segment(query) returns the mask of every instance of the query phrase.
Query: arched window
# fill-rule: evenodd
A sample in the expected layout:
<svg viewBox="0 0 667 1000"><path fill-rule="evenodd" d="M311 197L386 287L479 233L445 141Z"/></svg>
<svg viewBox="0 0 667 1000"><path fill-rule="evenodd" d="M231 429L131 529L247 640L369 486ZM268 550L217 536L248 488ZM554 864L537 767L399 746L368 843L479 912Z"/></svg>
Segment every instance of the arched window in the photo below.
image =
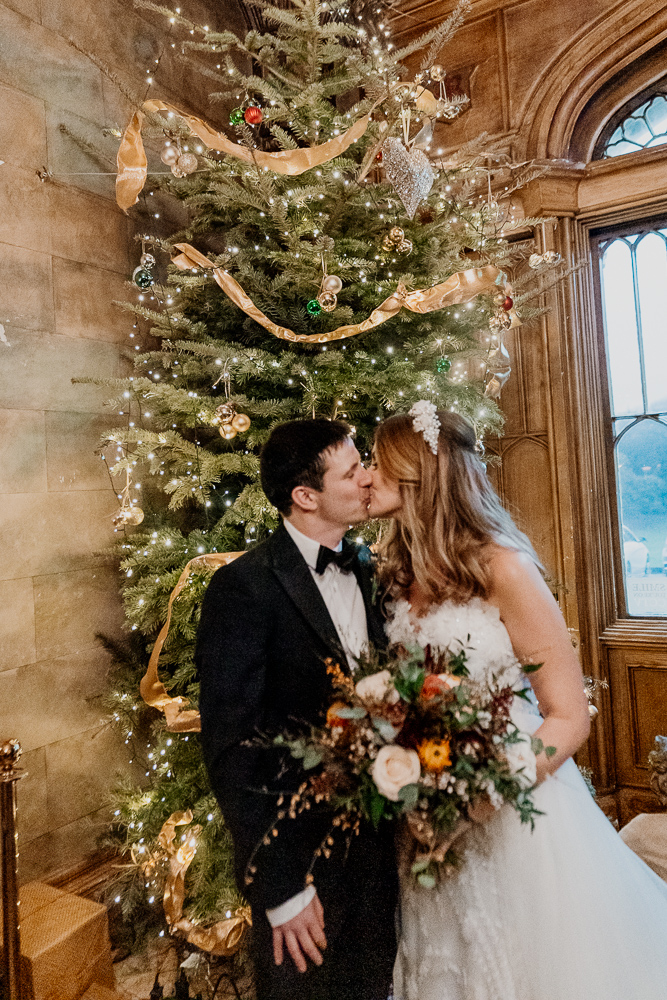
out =
<svg viewBox="0 0 667 1000"><path fill-rule="evenodd" d="M662 145L667 144L667 80L662 82L635 96L620 109L609 121L599 137L593 155L593 160L620 156L629 153Z"/></svg>

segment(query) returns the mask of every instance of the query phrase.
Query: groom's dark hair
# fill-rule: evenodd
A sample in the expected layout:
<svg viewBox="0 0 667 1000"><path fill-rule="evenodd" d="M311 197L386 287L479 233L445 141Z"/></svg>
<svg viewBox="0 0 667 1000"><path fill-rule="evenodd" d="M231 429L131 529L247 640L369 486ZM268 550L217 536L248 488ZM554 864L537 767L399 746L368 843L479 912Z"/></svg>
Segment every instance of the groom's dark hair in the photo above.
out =
<svg viewBox="0 0 667 1000"><path fill-rule="evenodd" d="M339 446L351 436L351 428L343 421L320 418L290 421L276 426L263 446L260 457L260 472L261 484L268 499L285 517L290 515L292 507L292 490L301 485L319 491L323 489L323 478L326 471L326 452Z"/></svg>

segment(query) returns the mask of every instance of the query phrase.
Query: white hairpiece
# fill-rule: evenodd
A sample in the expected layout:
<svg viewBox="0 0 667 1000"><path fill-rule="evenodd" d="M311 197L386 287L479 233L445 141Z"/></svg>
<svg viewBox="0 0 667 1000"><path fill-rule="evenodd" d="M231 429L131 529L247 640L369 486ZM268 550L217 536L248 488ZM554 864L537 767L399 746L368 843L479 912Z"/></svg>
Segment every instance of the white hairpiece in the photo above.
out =
<svg viewBox="0 0 667 1000"><path fill-rule="evenodd" d="M413 427L416 432L421 432L432 453L437 457L438 451L438 443L441 424L437 414L437 408L435 404L429 401L424 400L420 400L413 405L409 411L409 415L413 418Z"/></svg>

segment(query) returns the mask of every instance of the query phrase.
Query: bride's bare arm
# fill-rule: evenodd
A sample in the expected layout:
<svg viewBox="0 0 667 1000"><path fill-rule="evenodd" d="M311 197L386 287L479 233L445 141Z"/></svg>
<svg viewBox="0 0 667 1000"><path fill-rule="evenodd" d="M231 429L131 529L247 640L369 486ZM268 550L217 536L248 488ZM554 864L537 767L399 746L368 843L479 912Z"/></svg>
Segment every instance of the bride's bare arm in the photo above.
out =
<svg viewBox="0 0 667 1000"><path fill-rule="evenodd" d="M537 758L538 783L557 770L566 759L576 752L589 735L590 719L580 665L560 610L537 568L526 554L495 546L490 560L491 586L489 601L498 607L501 619L507 629L517 658L524 664L543 663L543 667L529 675L544 721L534 735L542 740L544 746L556 746L556 752L550 759L542 752Z"/></svg>

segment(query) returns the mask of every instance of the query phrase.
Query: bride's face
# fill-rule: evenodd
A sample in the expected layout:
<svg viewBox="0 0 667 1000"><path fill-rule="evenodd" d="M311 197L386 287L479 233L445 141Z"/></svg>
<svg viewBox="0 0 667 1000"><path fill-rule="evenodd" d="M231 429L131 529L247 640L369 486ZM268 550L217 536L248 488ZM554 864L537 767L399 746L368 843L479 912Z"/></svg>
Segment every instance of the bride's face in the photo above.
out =
<svg viewBox="0 0 667 1000"><path fill-rule="evenodd" d="M402 507L402 500L398 482L388 478L383 473L381 468L376 464L375 455L370 468L371 482L370 491L369 518L387 518L391 517L398 518Z"/></svg>

